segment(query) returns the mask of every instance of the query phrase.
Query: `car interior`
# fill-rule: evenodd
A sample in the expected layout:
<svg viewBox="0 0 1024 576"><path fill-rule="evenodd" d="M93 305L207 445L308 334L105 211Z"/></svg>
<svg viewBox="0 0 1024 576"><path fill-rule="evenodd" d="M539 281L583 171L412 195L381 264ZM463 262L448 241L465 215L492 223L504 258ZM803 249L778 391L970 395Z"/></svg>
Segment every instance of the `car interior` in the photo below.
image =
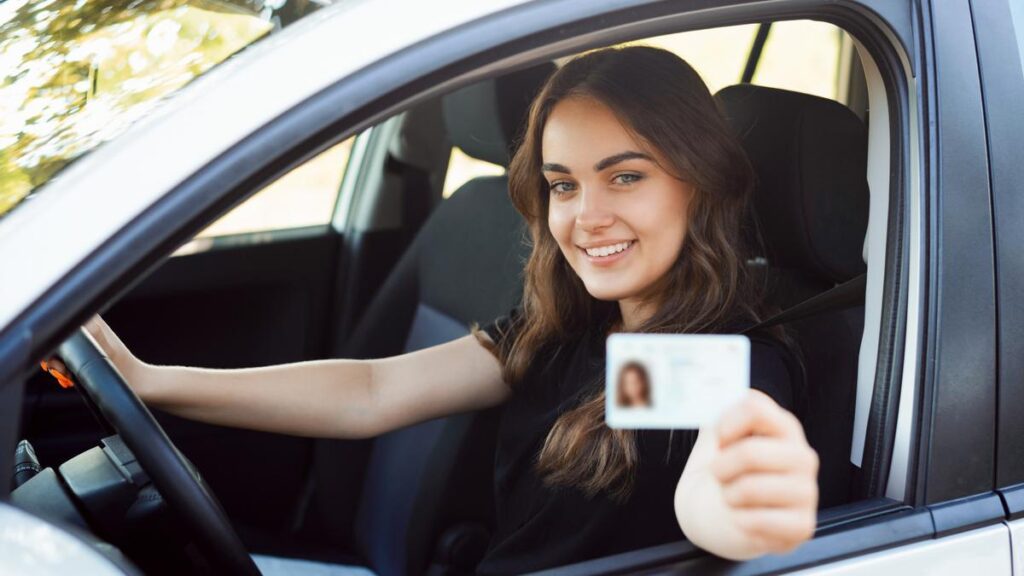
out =
<svg viewBox="0 0 1024 576"><path fill-rule="evenodd" d="M356 137L341 188L348 191L346 225L338 227L337 212L327 224L224 236L170 257L101 314L135 353L146 362L228 368L266 365L324 358L380 358L420 349L461 337L511 309L521 296L522 268L530 249L521 216L511 207L506 175L472 176L446 197L444 190L454 147L472 159L505 168L533 94L559 63L546 62L487 78L408 109ZM487 547L494 520L492 467L499 408L426 422L369 440L308 439L212 426L158 413L160 424L213 488L247 547L253 553L364 567L379 575L471 573ZM715 91L716 100L752 159L758 178L750 224L760 229L764 250L747 264L763 276L771 306L784 311L865 275L870 192L867 82L856 51L849 51L842 73L843 101L751 82L751 77ZM821 510L840 510L865 495L859 467L851 462L857 389L864 378L861 351L867 313L862 284L859 299L827 302L784 324L801 351L805 402L798 415L820 459ZM42 371L27 383L22 423L40 466L55 469L108 434L75 391L61 389ZM86 518L63 518L117 542L146 573L174 573L184 565L169 562L154 538L172 533L168 520L130 520L140 533L126 538L99 506L84 506ZM11 500L31 509L40 499L21 487L43 482L26 473L17 480ZM750 52L755 69L765 41ZM134 514L160 518L159 506Z"/></svg>

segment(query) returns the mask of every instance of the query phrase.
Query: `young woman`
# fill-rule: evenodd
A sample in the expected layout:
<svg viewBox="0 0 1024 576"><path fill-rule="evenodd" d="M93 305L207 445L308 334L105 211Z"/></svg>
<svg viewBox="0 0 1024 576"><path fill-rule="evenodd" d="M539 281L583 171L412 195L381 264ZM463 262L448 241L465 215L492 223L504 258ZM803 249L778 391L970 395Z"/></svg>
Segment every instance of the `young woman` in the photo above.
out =
<svg viewBox="0 0 1024 576"><path fill-rule="evenodd" d="M604 340L610 332L738 332L755 325L761 311L757 292L745 268L743 221L753 179L751 166L695 70L673 54L646 46L594 51L571 60L549 78L532 105L525 132L509 169L512 200L528 222L532 241L521 306L466 338L380 361L324 360L249 369L223 370L149 365L136 358L98 316L86 326L144 401L172 413L212 423L298 435L343 438L369 437L433 418L505 403L496 456L497 527L480 572L518 573L685 538L713 553L736 560L793 549L811 536L815 527L817 458L790 410L796 401L785 349L766 334L752 337L752 393L701 432L612 430L604 425Z"/></svg>

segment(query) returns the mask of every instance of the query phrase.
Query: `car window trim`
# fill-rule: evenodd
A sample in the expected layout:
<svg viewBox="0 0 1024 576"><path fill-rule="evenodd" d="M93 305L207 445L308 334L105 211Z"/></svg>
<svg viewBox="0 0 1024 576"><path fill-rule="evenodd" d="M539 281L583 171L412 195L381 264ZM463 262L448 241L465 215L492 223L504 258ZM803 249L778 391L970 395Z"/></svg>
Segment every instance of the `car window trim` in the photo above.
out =
<svg viewBox="0 0 1024 576"><path fill-rule="evenodd" d="M892 500L880 499L860 503L864 509L860 518L853 516L836 530L829 530L827 522L823 522L815 537L793 552L783 555L769 555L739 563L733 562L702 553L692 544L685 542L669 544L598 559L537 573L552 576L556 574L570 576L623 574L654 567L659 573L706 574L723 572L754 575L782 573L830 565L838 559L853 558L918 543L954 536L975 530L1001 526L1006 518L1001 500L996 493L990 492L959 500L921 508L914 508Z"/></svg>
<svg viewBox="0 0 1024 576"><path fill-rule="evenodd" d="M1024 197L1019 188L1024 179L1024 163L1020 163L1020 142L1024 129L1024 117L1019 113L1020 102L1024 101L1023 48L1018 46L1009 1L970 2L977 47L989 158L989 173L995 242L997 361L998 428L995 485L1002 487L1024 483L1024 420L1019 417L1020 407L1024 405L1024 306L1019 305L1019 287L1024 285L1024 255L1019 242L1019 225L1024 219Z"/></svg>
<svg viewBox="0 0 1024 576"><path fill-rule="evenodd" d="M170 257L175 258L186 257L194 254L236 249L243 247L254 246L327 235L334 232L329 224L316 224L310 225L243 232L193 238L177 249Z"/></svg>
<svg viewBox="0 0 1024 576"><path fill-rule="evenodd" d="M866 518L847 526L843 530L820 534L793 552L783 555L771 555L739 563L726 560L704 553L690 542L678 542L601 558L534 573L549 576L559 575L572 576L624 574L646 569L655 569L659 572L706 574L727 572L731 574L773 574L828 564L836 559L884 550L931 539L935 532L930 512L925 509L914 510L896 502L896 509Z"/></svg>
<svg viewBox="0 0 1024 576"><path fill-rule="evenodd" d="M955 501L916 509L891 499L880 498L857 502L819 513L819 525L814 539L787 555L771 555L738 564L705 554L689 542L678 542L596 559L537 573L552 576L556 574L570 576L617 574L650 568L668 569L673 572L698 574L717 573L729 568L729 574L772 574L816 567L829 564L839 558L859 556L1002 524L1009 517L999 494L991 492ZM1024 505L1024 488L1017 497Z"/></svg>
<svg viewBox="0 0 1024 576"><path fill-rule="evenodd" d="M24 386L27 378L26 367L30 361L31 332L24 330L0 340L0 404L0 470L14 470L14 447L18 441L23 405ZM0 502L8 500L10 492L10 481L6 480L0 484ZM29 367L35 368L34 364Z"/></svg>
<svg viewBox="0 0 1024 576"><path fill-rule="evenodd" d="M377 126L372 126L361 132L355 138L333 211L330 225L332 229L340 233L347 233L350 223L352 209L359 191L363 189L368 152L372 143L376 138Z"/></svg>
<svg viewBox="0 0 1024 576"><path fill-rule="evenodd" d="M994 487L996 400L994 357L985 358L986 350L995 350L994 283L992 230L986 148L974 35L967 0L943 1L941 10L932 10L927 2L918 6L924 14L924 59L922 91L924 152L923 185L926 205L924 219L926 247L922 250L925 282L925 332L921 382L924 387L918 428L917 477L910 490L913 504L929 505L991 491Z"/></svg>

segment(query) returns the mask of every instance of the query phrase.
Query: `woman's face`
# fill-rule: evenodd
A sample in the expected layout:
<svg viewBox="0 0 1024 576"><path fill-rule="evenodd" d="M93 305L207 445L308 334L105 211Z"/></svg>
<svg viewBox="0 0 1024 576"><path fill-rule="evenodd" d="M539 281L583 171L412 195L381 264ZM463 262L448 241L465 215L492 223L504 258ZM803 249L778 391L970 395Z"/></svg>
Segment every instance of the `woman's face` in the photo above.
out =
<svg viewBox="0 0 1024 576"><path fill-rule="evenodd" d="M673 176L659 166L668 166L658 152L641 145L625 128L608 107L591 98L571 97L557 103L551 112L542 136L543 171L550 188L549 198L548 225L564 256L592 296L605 302L645 298L648 291L673 265L682 247L687 227L687 208L693 192L692 187Z"/></svg>
<svg viewBox="0 0 1024 576"><path fill-rule="evenodd" d="M625 406L646 406L650 405L650 398L648 382L642 373L634 369L623 371L620 384L622 391L622 395Z"/></svg>

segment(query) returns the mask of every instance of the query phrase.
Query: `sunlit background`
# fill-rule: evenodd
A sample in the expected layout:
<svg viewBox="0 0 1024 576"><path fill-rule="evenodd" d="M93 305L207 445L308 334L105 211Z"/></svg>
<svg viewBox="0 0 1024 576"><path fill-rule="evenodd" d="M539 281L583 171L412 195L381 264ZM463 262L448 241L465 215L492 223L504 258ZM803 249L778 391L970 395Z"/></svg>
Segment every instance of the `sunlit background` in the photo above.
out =
<svg viewBox="0 0 1024 576"><path fill-rule="evenodd" d="M325 0L105 0L7 0L0 3L0 125L0 217L51 178L70 161L116 135L153 110L163 98L258 39L329 2ZM350 138L315 157L259 192L199 234L200 238L325 224L330 222L352 145ZM851 40L836 26L816 21L775 22L769 31L752 83L803 92L843 101L842 68ZM713 92L741 80L759 25L744 25L660 36L640 42L675 51L697 69ZM503 168L470 158L455 147L444 186L445 198L472 177L502 174Z"/></svg>

